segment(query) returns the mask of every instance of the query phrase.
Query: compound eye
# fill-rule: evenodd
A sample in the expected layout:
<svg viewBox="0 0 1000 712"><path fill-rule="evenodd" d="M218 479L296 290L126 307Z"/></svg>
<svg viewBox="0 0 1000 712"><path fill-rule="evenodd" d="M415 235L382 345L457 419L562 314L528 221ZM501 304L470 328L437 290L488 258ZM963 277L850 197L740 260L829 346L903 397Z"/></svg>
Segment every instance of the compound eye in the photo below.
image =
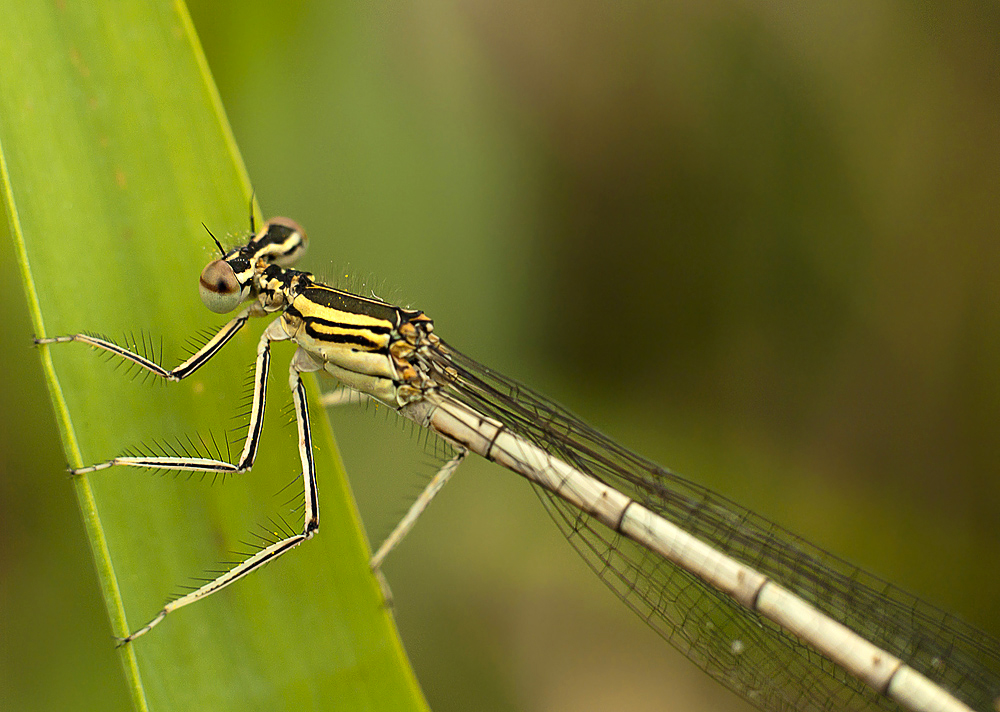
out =
<svg viewBox="0 0 1000 712"><path fill-rule="evenodd" d="M207 265L200 276L199 291L203 304L213 312L223 314L233 311L242 301L242 287L231 265L223 260L216 260Z"/></svg>

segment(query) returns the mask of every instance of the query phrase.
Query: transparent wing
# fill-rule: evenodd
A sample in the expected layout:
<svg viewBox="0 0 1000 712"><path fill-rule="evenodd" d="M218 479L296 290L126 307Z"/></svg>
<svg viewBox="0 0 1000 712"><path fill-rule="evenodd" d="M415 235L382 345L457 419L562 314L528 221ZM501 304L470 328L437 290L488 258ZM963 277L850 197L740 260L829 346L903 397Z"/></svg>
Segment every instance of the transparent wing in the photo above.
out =
<svg viewBox="0 0 1000 712"><path fill-rule="evenodd" d="M1000 641L802 539L733 502L630 452L553 402L442 343L425 355L440 375L441 391L505 424L515 432L569 464L615 488L710 544L761 572L939 684L974 709L993 712L1000 696ZM614 532L537 486L543 503L569 540L610 588L663 637L720 682L764 710L861 710L878 706L898 710L897 705L849 675L811 647L666 560Z"/></svg>

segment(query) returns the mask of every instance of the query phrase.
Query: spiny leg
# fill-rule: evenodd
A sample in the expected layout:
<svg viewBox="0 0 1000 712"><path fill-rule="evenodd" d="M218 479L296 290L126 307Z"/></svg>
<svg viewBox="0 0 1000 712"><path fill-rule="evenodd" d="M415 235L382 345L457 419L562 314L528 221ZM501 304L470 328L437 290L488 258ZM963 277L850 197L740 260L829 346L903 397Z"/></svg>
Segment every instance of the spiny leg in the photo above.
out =
<svg viewBox="0 0 1000 712"><path fill-rule="evenodd" d="M381 571L381 566L387 556L403 539L412 529L418 518L451 477L468 452L465 448L459 448L457 454L442 466L411 506L406 514L380 546L370 561L370 567L379 583L385 604L390 607L392 600L391 591L385 578ZM325 407L334 407L363 402L371 397L346 386L341 387L320 395L320 402Z"/></svg>
<svg viewBox="0 0 1000 712"><path fill-rule="evenodd" d="M460 448L456 455L442 466L411 506L407 513L381 545L370 561L370 568L379 576L379 570L386 557L402 540L411 530L419 517L451 477L468 452L465 448Z"/></svg>
<svg viewBox="0 0 1000 712"><path fill-rule="evenodd" d="M244 561L198 589L169 603L146 625L119 641L120 645L130 643L153 628L170 613L182 607L209 596L273 560L312 537L318 529L319 523L318 494L312 448L311 429L305 390L299 373L318 369L319 365L303 350L299 348L292 360L289 371L289 380L298 429L298 444L304 484L304 524L302 533L282 538L272 543ZM280 323L275 321L272 327ZM272 331L270 327L265 334Z"/></svg>
<svg viewBox="0 0 1000 712"><path fill-rule="evenodd" d="M387 556L413 528L418 518L451 477L468 452L465 448L459 448L457 454L442 466L411 506L407 513L381 545L370 561L370 566L373 572L382 579L379 569ZM320 402L325 408L366 401L370 396L345 386L320 395ZM384 592L388 589L383 583Z"/></svg>
<svg viewBox="0 0 1000 712"><path fill-rule="evenodd" d="M343 405L363 403L368 400L370 396L345 386L342 386L333 390L320 395L320 402L325 408L338 407Z"/></svg>
<svg viewBox="0 0 1000 712"><path fill-rule="evenodd" d="M318 529L319 523L318 490L315 474L315 466L312 447L311 424L308 412L306 392L300 376L301 373L318 371L322 369L322 364L318 363L304 348L298 347L291 361L289 371L289 384L292 392L299 437L298 444L303 473L304 499L304 536L309 539Z"/></svg>
<svg viewBox="0 0 1000 712"><path fill-rule="evenodd" d="M235 464L208 457L136 455L119 456L103 463L69 470L75 476L119 465L155 469L224 474L246 473L252 466L258 449L266 403L266 385L270 360L270 342L289 338L281 326L280 320L276 320L265 330L259 342L255 367L253 399L247 436L239 461ZM224 330L213 341L217 340ZM221 345L215 347L216 352Z"/></svg>
<svg viewBox="0 0 1000 712"><path fill-rule="evenodd" d="M36 345L78 342L86 344L94 348L109 352L135 364L157 376L170 381L178 381L188 376L209 361L248 321L252 307L246 307L185 361L175 368L168 371L159 364L143 355L123 347L109 340L94 335L81 333L72 335L41 338L34 339Z"/></svg>

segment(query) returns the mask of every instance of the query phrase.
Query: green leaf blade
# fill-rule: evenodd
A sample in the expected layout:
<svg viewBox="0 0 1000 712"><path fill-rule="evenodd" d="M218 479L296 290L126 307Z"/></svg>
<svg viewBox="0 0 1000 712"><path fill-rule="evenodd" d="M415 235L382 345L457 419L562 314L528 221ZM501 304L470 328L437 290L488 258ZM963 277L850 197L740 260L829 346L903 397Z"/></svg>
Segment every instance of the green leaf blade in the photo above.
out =
<svg viewBox="0 0 1000 712"><path fill-rule="evenodd" d="M89 331L146 333L170 366L183 358L185 338L225 322L203 309L196 295L197 275L216 250L200 223L222 236L247 224L248 181L186 13L181 5L129 1L103 7L29 4L10 8L7 19L11 39L0 49L0 144L6 201L33 322L39 336ZM309 384L321 494L320 535L263 570L207 599L170 615L155 631L120 650L136 709L421 709L425 706L366 561L368 553L323 410L315 402L315 384ZM301 483L294 428L280 411L289 400L285 365L293 349L281 344L274 349L264 441L254 471L213 486L209 480L151 476L137 469L113 468L74 480L114 630L119 636L146 623L178 588L247 550L248 531L274 517L301 528ZM213 434L222 447L228 437L237 456L246 420L234 420L263 323L249 326L206 367L180 384L136 383L79 344L40 348L68 459L75 466L107 460L131 445Z"/></svg>

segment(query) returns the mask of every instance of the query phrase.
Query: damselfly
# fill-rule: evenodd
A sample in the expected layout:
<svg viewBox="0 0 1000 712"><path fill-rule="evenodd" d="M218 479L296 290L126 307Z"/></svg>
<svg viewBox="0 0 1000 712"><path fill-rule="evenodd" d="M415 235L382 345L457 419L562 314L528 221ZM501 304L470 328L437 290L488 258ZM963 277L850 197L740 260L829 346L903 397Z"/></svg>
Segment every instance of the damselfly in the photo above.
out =
<svg viewBox="0 0 1000 712"><path fill-rule="evenodd" d="M288 339L298 345L288 369L305 488L303 530L279 539L199 588L167 604L149 623L121 641L132 642L179 608L211 595L314 536L320 522L309 418L301 373L326 371L348 392L374 399L442 437L455 451L372 559L375 570L470 451L522 475L543 490L553 518L601 578L658 632L714 677L762 709L860 709L874 702L914 710L1000 710L1000 641L821 550L746 509L623 448L554 403L468 357L440 339L426 314L327 286L291 266L306 248L306 234L294 221L276 217L242 245L221 253L200 275L200 294L210 311L238 314L179 366L169 371L148 355L90 333L35 339L40 345L77 341L116 355L166 380L181 381L209 361L254 316L277 315L258 342L249 430L237 463L201 456L132 453L73 471L78 475L118 465L210 473L246 472L254 463L262 427L271 343Z"/></svg>

